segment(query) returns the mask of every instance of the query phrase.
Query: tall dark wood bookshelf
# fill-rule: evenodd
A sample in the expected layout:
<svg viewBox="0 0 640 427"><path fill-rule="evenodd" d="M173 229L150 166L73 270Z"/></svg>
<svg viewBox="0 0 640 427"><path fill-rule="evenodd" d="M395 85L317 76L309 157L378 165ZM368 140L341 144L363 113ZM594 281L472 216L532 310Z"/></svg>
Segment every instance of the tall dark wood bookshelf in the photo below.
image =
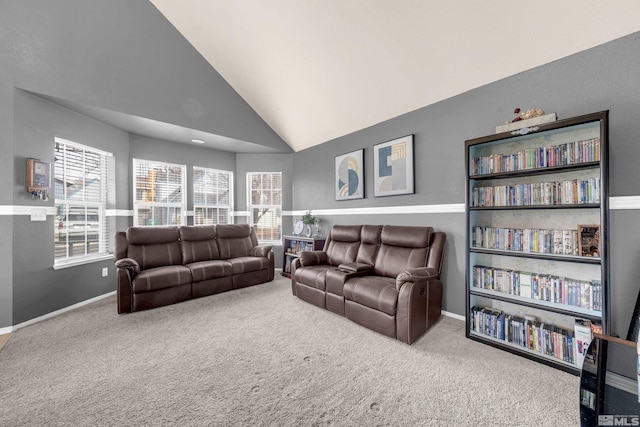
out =
<svg viewBox="0 0 640 427"><path fill-rule="evenodd" d="M610 335L608 215L608 111L586 115L473 139L466 141L466 337L578 375L580 373L574 327L577 319L601 326L603 333Z"/></svg>

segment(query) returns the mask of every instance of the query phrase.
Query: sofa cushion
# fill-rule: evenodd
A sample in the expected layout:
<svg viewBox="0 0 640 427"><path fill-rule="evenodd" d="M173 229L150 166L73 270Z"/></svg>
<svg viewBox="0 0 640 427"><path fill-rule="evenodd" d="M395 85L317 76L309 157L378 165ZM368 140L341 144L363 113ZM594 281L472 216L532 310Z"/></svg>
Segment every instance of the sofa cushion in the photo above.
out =
<svg viewBox="0 0 640 427"><path fill-rule="evenodd" d="M360 239L361 225L334 225L331 230L328 243L325 249L330 264L336 266L343 263L355 262L360 244Z"/></svg>
<svg viewBox="0 0 640 427"><path fill-rule="evenodd" d="M169 226L167 227L129 227L126 232L126 236L129 244L138 245L149 245L176 242L180 238L179 227L175 226Z"/></svg>
<svg viewBox="0 0 640 427"><path fill-rule="evenodd" d="M387 277L374 276L352 277L346 282L343 288L344 297L347 299L373 309L384 312L389 315L395 315L396 311L398 296L395 280Z"/></svg>
<svg viewBox="0 0 640 427"><path fill-rule="evenodd" d="M232 271L234 275L239 274L263 270L269 269L269 262L268 258L264 257L255 257L247 256L245 257L241 257L231 258L226 260L232 267Z"/></svg>
<svg viewBox="0 0 640 427"><path fill-rule="evenodd" d="M184 264L188 264L201 261L220 259L220 256L216 239L216 227L210 226L184 226L180 227L181 246L183 259Z"/></svg>
<svg viewBox="0 0 640 427"><path fill-rule="evenodd" d="M428 248L431 234L433 231L433 227L415 226L402 226L386 225L382 228L381 235L381 243L395 246L415 248Z"/></svg>
<svg viewBox="0 0 640 427"><path fill-rule="evenodd" d="M381 244L375 262L375 273L378 275L395 278L398 274L409 268L425 267L429 250L429 242L432 231L432 227L389 226L384 226L381 235Z"/></svg>
<svg viewBox="0 0 640 427"><path fill-rule="evenodd" d="M129 242L127 250L127 256L134 259L139 263L141 270L171 265L182 265L182 256L179 239L179 227L128 227L126 234Z"/></svg>
<svg viewBox="0 0 640 427"><path fill-rule="evenodd" d="M328 271L336 269L335 267L328 265L314 265L296 269L294 275L294 280L299 283L324 291L326 290L326 276Z"/></svg>
<svg viewBox="0 0 640 427"><path fill-rule="evenodd" d="M362 225L361 240L356 259L357 262L373 265L375 262L380 243L380 237L382 229L382 225Z"/></svg>
<svg viewBox="0 0 640 427"><path fill-rule="evenodd" d="M192 263L185 266L191 270L193 282L198 282L211 279L229 276L233 275L233 268L231 263L225 260L208 260Z"/></svg>
<svg viewBox="0 0 640 427"><path fill-rule="evenodd" d="M133 280L133 293L141 293L154 291L191 283L192 277L188 267L176 265L172 265L142 270Z"/></svg>
<svg viewBox="0 0 640 427"><path fill-rule="evenodd" d="M253 247L257 246L257 240L255 240L255 233L252 233L252 227L248 224L222 224L216 226L216 230L218 239L218 246L221 259L226 259L242 257L249 255Z"/></svg>

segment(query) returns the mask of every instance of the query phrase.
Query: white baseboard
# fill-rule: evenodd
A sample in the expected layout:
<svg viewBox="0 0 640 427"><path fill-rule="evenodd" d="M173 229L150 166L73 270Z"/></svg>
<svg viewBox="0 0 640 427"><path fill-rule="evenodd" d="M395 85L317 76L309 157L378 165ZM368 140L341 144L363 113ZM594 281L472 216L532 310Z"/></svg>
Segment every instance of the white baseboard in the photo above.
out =
<svg viewBox="0 0 640 427"><path fill-rule="evenodd" d="M89 299L72 305L55 311L44 315L10 327L0 328L0 335L10 333L24 327L29 326L42 321L76 309L89 304L108 297L116 294L116 290L111 292L95 297Z"/></svg>
<svg viewBox="0 0 640 427"><path fill-rule="evenodd" d="M466 320L465 316L460 315L442 310L441 313L442 315L453 318L459 320L464 321Z"/></svg>

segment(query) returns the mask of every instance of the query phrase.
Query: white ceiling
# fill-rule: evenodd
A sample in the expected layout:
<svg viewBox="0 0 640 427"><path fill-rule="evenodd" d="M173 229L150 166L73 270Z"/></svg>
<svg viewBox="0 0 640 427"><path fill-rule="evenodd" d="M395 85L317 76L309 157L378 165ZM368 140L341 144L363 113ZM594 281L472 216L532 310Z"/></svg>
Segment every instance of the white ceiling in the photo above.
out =
<svg viewBox="0 0 640 427"><path fill-rule="evenodd" d="M392 0L150 0L267 123L296 151L325 142L478 87L640 30L640 0L542 0L527 2L508 0L476 1Z"/></svg>

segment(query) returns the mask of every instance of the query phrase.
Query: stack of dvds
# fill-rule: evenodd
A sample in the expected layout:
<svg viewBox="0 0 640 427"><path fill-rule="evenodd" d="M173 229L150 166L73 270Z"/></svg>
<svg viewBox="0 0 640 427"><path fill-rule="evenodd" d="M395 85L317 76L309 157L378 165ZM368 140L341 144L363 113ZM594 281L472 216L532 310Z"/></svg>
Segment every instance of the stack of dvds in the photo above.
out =
<svg viewBox="0 0 640 427"><path fill-rule="evenodd" d="M591 178L538 183L516 184L473 188L471 207L489 207L559 205L586 204L595 204L600 203L600 178L595 177Z"/></svg>
<svg viewBox="0 0 640 427"><path fill-rule="evenodd" d="M471 310L471 329L478 334L486 336L553 357L571 364L575 364L574 331L543 322L530 316L523 317L509 314L493 308L474 306Z"/></svg>
<svg viewBox="0 0 640 427"><path fill-rule="evenodd" d="M471 176L518 171L551 167L565 166L599 161L600 145L599 137L589 139L552 146L524 149L515 153L505 154L494 154L487 156L473 157L471 167Z"/></svg>
<svg viewBox="0 0 640 427"><path fill-rule="evenodd" d="M482 226L474 226L472 229L472 247L486 249L515 251L527 253L542 253L560 255L579 255L578 250L578 230L564 229L546 229L528 228L524 229L516 228L501 228Z"/></svg>
<svg viewBox="0 0 640 427"><path fill-rule="evenodd" d="M602 286L600 280L581 280L552 275L511 270L475 265L473 269L472 286L476 288L495 291L543 301L583 308L596 311L602 311Z"/></svg>

